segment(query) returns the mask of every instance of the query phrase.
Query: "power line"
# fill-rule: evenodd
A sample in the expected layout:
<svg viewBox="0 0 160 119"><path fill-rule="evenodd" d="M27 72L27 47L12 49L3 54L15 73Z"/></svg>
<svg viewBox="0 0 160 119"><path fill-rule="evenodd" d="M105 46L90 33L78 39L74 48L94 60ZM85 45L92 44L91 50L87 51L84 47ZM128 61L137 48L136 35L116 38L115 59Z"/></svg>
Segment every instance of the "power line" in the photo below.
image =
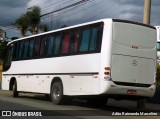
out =
<svg viewBox="0 0 160 119"><path fill-rule="evenodd" d="M118 2L112 2L112 0L110 0L110 2L107 4L107 6L105 6L106 7L99 12L95 16L93 16L87 19L87 20L85 20L83 22L90 20L99 16L102 15L103 12L105 12L107 9L109 9L109 8L114 6L114 7L118 5ZM77 11L71 14L65 16L62 16L62 18L66 18L66 17L69 17L73 15L75 15L76 12L76 16L77 14L82 13L82 10L86 12L86 8L82 9L81 12L78 12ZM89 7L87 7L87 10L89 10L89 8L94 7L95 5L94 3L92 6ZM47 22L51 22L52 21L52 19L47 19L48 21ZM70 9L69 11L65 11L63 13L65 13L71 11ZM104 0L98 1L99 3L101 2L102 3L102 1L104 1ZM96 5L100 5L100 4L96 4ZM73 7L72 9L74 9ZM92 2L94 2L92 1ZM58 15L59 15L60 13ZM77 7L76 7L77 8ZM79 10L80 11L80 10Z"/></svg>
<svg viewBox="0 0 160 119"><path fill-rule="evenodd" d="M50 6L45 7L41 8L43 12L48 10L49 9L56 7L54 6L59 6L67 3L71 1L70 0L68 1L63 1L56 3L50 4Z"/></svg>
<svg viewBox="0 0 160 119"><path fill-rule="evenodd" d="M91 1L89 0L82 0L80 1L67 6L54 11L44 14L39 17L41 17L54 13L67 9L78 5L88 1Z"/></svg>
<svg viewBox="0 0 160 119"><path fill-rule="evenodd" d="M89 21L99 16L104 12L107 10L105 9L109 9L109 8L114 6L119 4L116 2L113 3L113 4L108 7L106 7L99 12L94 16L91 17L84 21Z"/></svg>
<svg viewBox="0 0 160 119"><path fill-rule="evenodd" d="M69 12L74 10L72 9L76 9L80 6L85 5L83 4L87 5L84 3L81 4L77 6L75 6L68 10L66 10L62 12L60 12L56 14L54 16L56 15L57 17L61 14L63 14ZM73 13L66 16L62 16L62 18L68 17L74 15L76 14L74 13L78 14L82 12L77 12L77 11ZM87 9L87 10L92 7L98 4L93 4L92 6L85 8L82 9L83 11ZM53 18L49 18L50 16L47 17L48 22L50 22L52 19ZM93 0L92 1L88 1L88 2L92 2L97 0ZM103 1L105 0L102 0L99 2ZM80 11L82 10L77 10ZM45 20L46 22L46 17ZM49 20L50 20L50 21L49 21Z"/></svg>

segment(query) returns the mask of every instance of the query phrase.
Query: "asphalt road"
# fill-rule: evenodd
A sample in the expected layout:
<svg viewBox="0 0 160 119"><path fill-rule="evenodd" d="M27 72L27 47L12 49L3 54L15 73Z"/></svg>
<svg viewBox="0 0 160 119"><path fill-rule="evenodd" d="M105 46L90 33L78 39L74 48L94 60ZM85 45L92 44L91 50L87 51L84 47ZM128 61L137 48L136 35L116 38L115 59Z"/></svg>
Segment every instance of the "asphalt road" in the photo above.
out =
<svg viewBox="0 0 160 119"><path fill-rule="evenodd" d="M127 100L120 101L116 101L112 99L109 99L107 105L103 107L94 107L87 105L86 101L80 100L74 100L68 105L53 105L51 101L50 100L45 98L44 95L32 94L28 93L26 94L22 93L21 92L19 97L17 98L13 98L11 92L5 91L0 91L0 113L5 110L7 111L11 111L24 113L33 112L39 112L44 117L38 117L39 119L43 118L47 118L48 119L49 118L44 116L52 116L60 118L65 117L65 118L74 119L91 119L89 118L96 119L101 119L105 118L106 119L106 116L109 116L109 118L120 118L124 119L129 117L127 116L112 116L113 113L116 114L119 114L115 112L122 112L120 113L121 115L123 111L126 114L132 112L132 113L139 112L149 113L153 112L152 114L156 113L160 116L160 104L156 104L148 103L146 105L146 109L144 110L137 110L135 101L125 101ZM154 118L159 119L159 116L155 116L151 115L153 116L139 116L138 118L142 119L145 118L143 119L149 118L147 119ZM129 118L133 119L137 118L137 116L132 116Z"/></svg>

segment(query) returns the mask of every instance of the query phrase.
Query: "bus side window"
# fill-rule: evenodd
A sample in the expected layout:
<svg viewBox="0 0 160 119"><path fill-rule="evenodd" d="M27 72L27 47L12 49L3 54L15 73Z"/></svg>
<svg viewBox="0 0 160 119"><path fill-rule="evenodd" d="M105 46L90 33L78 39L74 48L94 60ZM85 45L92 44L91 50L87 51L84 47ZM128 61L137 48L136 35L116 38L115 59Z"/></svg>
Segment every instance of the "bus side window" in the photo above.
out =
<svg viewBox="0 0 160 119"><path fill-rule="evenodd" d="M69 49L70 37L70 33L64 33L64 35L62 41L61 54L64 55L62 54L67 54Z"/></svg>
<svg viewBox="0 0 160 119"><path fill-rule="evenodd" d="M72 53L76 53L78 51L79 37L79 31L74 31L76 32L72 32L71 37L70 45L69 52Z"/></svg>
<svg viewBox="0 0 160 119"><path fill-rule="evenodd" d="M35 40L34 47L34 57L39 57L40 49L40 42L41 38L39 37L38 36Z"/></svg>
<svg viewBox="0 0 160 119"><path fill-rule="evenodd" d="M91 38L89 51L95 51L97 49L98 45L98 38L99 32L99 28L98 27L96 28L92 28L91 31L91 35L92 33Z"/></svg>
<svg viewBox="0 0 160 119"><path fill-rule="evenodd" d="M28 54L28 58L32 58L33 57L33 53L34 43L34 39L31 39L29 42Z"/></svg>
<svg viewBox="0 0 160 119"><path fill-rule="evenodd" d="M90 29L84 29L82 32L81 42L80 45L80 50L79 48L80 52L82 52L88 51L89 44L90 34Z"/></svg>
<svg viewBox="0 0 160 119"><path fill-rule="evenodd" d="M22 58L23 54L23 49L24 43L25 42L21 41L20 40L19 45L17 49L18 49L17 52L18 50L17 58L16 59L20 60Z"/></svg>
<svg viewBox="0 0 160 119"><path fill-rule="evenodd" d="M50 35L48 39L48 45L47 49L48 47L47 52L47 56L51 56L53 53L53 51L54 47L53 49L54 41L54 36L52 35Z"/></svg>
<svg viewBox="0 0 160 119"><path fill-rule="evenodd" d="M24 46L23 59L26 59L28 56L28 50L29 40L25 40L24 42Z"/></svg>
<svg viewBox="0 0 160 119"><path fill-rule="evenodd" d="M41 57L45 56L47 48L47 43L48 37L46 36L42 36L40 48L40 55Z"/></svg>
<svg viewBox="0 0 160 119"><path fill-rule="evenodd" d="M54 55L59 55L60 48L61 38L61 34L57 34L55 37L54 44Z"/></svg>
<svg viewBox="0 0 160 119"><path fill-rule="evenodd" d="M14 46L13 51L13 60L16 60L17 58L18 50L18 46L19 42L15 42L13 48Z"/></svg>

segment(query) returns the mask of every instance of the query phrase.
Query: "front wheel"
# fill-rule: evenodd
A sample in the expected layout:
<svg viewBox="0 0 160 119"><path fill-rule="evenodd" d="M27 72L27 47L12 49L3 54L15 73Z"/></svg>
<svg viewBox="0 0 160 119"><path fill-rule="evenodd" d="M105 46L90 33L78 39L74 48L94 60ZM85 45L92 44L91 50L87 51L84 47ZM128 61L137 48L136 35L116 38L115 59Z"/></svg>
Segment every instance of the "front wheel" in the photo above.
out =
<svg viewBox="0 0 160 119"><path fill-rule="evenodd" d="M13 97L18 97L17 84L17 83L18 82L14 81L13 88L12 92L13 90Z"/></svg>
<svg viewBox="0 0 160 119"><path fill-rule="evenodd" d="M51 97L53 104L57 104L58 105L63 103L64 102L63 89L62 83L58 81L59 82L55 82L52 86L51 91Z"/></svg>

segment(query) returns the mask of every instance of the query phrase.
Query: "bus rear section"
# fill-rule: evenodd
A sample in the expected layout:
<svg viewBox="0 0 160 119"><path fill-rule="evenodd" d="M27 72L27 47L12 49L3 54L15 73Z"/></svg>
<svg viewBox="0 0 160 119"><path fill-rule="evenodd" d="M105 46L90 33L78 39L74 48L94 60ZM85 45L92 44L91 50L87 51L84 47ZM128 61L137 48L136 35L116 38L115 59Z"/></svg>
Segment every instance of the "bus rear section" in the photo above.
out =
<svg viewBox="0 0 160 119"><path fill-rule="evenodd" d="M114 94L126 96L142 97L146 98L147 97L151 97L154 95L155 91L156 63L156 30L155 28L151 26L147 26L143 24L139 24L130 22L117 20L113 20L112 29L112 37L111 58L111 81L112 79L113 83L111 86L110 91L107 92L110 94Z"/></svg>

